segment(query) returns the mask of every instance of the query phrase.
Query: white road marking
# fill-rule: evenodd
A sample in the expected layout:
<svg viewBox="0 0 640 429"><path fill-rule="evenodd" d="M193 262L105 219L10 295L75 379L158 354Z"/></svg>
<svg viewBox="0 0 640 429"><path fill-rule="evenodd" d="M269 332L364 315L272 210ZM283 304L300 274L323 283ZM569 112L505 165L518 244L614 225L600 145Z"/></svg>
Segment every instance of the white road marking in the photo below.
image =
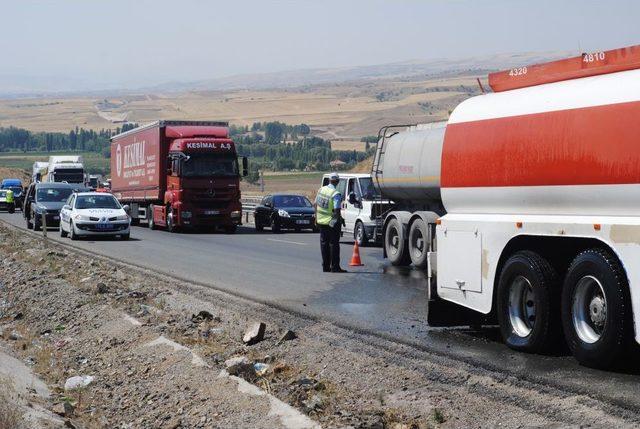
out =
<svg viewBox="0 0 640 429"><path fill-rule="evenodd" d="M163 336L161 336L156 339L144 345L147 347L151 346L166 345L173 348L175 352L176 351L187 351L191 353L192 357L191 363L195 366L203 367L207 366L203 359L199 356L193 352L193 350Z"/></svg>
<svg viewBox="0 0 640 429"><path fill-rule="evenodd" d="M292 244L305 246L309 244L307 243L303 243L292 241L287 240L273 239L269 238L268 241L278 242Z"/></svg>

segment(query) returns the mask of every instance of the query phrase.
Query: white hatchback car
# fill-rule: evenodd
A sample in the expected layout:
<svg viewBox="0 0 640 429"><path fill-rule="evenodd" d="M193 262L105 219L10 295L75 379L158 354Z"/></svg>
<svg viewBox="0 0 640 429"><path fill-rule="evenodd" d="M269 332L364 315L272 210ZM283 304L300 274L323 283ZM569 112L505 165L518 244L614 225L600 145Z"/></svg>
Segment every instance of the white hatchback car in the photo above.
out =
<svg viewBox="0 0 640 429"><path fill-rule="evenodd" d="M119 236L123 240L128 240L130 236L130 219L127 206L122 206L112 194L101 192L83 192L72 194L60 213L60 234L63 238L68 235L73 240L87 236Z"/></svg>

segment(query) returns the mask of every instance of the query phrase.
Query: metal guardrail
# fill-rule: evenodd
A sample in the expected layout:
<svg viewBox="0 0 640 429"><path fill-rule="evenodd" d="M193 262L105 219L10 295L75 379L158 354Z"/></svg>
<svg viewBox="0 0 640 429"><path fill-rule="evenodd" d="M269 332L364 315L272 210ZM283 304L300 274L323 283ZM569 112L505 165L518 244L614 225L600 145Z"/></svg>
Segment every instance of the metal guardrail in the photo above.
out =
<svg viewBox="0 0 640 429"><path fill-rule="evenodd" d="M241 200L242 206L242 211L245 217L245 222L249 222L249 215L253 215L256 207L262 200L263 196L255 195L245 195L247 196L242 196Z"/></svg>

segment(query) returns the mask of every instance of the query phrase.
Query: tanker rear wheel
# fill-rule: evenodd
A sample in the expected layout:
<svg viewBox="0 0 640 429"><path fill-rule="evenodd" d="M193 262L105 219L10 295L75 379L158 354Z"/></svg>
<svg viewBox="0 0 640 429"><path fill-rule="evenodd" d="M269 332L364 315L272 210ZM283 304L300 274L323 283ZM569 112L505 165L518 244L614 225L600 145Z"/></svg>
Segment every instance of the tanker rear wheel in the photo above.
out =
<svg viewBox="0 0 640 429"><path fill-rule="evenodd" d="M419 218L414 220L409 230L408 243L411 261L416 268L421 269L426 269L427 267L429 246L428 224L423 220Z"/></svg>
<svg viewBox="0 0 640 429"><path fill-rule="evenodd" d="M394 218L389 221L385 230L384 243L386 254L393 266L408 266L411 262L409 250L404 227L398 218Z"/></svg>

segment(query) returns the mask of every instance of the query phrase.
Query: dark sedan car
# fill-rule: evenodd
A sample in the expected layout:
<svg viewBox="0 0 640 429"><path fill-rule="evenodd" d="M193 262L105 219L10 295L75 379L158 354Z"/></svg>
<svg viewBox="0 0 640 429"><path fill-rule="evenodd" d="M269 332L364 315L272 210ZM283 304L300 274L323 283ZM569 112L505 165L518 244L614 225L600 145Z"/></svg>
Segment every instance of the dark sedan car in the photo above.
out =
<svg viewBox="0 0 640 429"><path fill-rule="evenodd" d="M75 191L82 191L87 190L82 185L63 183L51 183L44 182L40 183L34 183L30 185L27 191L23 208L23 214L26 220L27 228L32 228L37 231L42 228L43 213L46 217L46 222L47 228L52 227L59 227L60 217L60 210L65 204L71 194Z"/></svg>
<svg viewBox="0 0 640 429"><path fill-rule="evenodd" d="M311 203L305 196L289 194L267 195L256 208L254 213L255 225L257 231L261 231L265 227L270 227L273 232L278 232L284 229L296 229L294 230L310 229L316 231L314 208Z"/></svg>

